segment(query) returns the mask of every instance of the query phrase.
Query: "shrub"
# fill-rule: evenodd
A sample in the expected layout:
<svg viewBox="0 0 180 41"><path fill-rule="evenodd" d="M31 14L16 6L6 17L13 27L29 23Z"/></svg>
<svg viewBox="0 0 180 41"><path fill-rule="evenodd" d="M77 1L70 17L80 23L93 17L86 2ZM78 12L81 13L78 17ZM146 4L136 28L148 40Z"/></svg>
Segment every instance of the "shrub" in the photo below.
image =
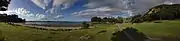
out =
<svg viewBox="0 0 180 41"><path fill-rule="evenodd" d="M88 22L83 22L82 25L83 30L84 29L88 29L90 25L91 24L86 23Z"/></svg>

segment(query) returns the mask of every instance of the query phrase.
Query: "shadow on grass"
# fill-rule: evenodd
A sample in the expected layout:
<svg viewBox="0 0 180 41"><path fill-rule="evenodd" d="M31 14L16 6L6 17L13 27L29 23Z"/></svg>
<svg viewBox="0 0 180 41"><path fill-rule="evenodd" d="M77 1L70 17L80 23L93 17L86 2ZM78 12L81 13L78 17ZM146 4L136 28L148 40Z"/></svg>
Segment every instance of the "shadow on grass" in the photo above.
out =
<svg viewBox="0 0 180 41"><path fill-rule="evenodd" d="M110 39L113 41L144 41L148 39L142 32L138 32L138 30L134 28L127 28L122 31L120 31L113 33L113 37Z"/></svg>
<svg viewBox="0 0 180 41"><path fill-rule="evenodd" d="M0 29L0 41L5 41L5 36L2 35L2 31Z"/></svg>

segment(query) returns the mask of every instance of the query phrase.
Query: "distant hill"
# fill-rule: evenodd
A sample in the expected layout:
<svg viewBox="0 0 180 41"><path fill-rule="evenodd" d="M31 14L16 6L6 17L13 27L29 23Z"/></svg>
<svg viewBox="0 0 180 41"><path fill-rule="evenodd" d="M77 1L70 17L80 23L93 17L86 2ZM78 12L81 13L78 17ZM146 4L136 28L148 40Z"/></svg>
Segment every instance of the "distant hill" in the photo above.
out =
<svg viewBox="0 0 180 41"><path fill-rule="evenodd" d="M160 20L169 20L180 19L180 4L171 4L173 5L161 4L163 5L159 5L152 8L147 11L149 12L147 12L143 15L137 15L131 18L133 19L132 22L140 22L147 21Z"/></svg>

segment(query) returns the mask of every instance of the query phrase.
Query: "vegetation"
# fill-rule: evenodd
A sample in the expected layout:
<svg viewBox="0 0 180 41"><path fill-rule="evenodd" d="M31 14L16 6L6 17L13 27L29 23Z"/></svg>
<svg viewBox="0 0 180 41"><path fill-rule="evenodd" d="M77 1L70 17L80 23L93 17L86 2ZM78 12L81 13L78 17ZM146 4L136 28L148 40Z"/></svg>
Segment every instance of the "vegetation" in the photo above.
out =
<svg viewBox="0 0 180 41"><path fill-rule="evenodd" d="M138 23L141 22L148 21L161 20L169 20L180 19L180 5L178 4L168 5L162 4L164 5L161 5L151 8L146 14L142 15L137 15L133 17L132 18L132 22Z"/></svg>
<svg viewBox="0 0 180 41"><path fill-rule="evenodd" d="M2 31L0 31L0 41L5 41L5 37L2 35Z"/></svg>
<svg viewBox="0 0 180 41"><path fill-rule="evenodd" d="M103 20L99 17L92 17L91 20L91 22L101 22Z"/></svg>
<svg viewBox="0 0 180 41"><path fill-rule="evenodd" d="M179 23L180 25L180 21L178 20L175 20L171 21L164 21L161 23L142 23L134 25L136 28L145 33L148 35L154 36L152 35L157 36L168 36L168 35L172 36L176 36L180 37L179 35L180 33L179 34L180 29L179 31L180 28Z"/></svg>
<svg viewBox="0 0 180 41"><path fill-rule="evenodd" d="M122 23L123 22L123 18L121 17L116 18L112 17L102 17L104 18L96 17L92 17L91 20L91 22L102 23Z"/></svg>
<svg viewBox="0 0 180 41"><path fill-rule="evenodd" d="M179 31L180 28L179 23L180 25L180 20L157 20L163 22L161 23L148 22L140 23L136 23L132 24L130 23L122 24L123 27L134 27L135 28L149 37L153 39L151 40L162 41L175 41L180 40L180 31L179 33L180 29Z"/></svg>
<svg viewBox="0 0 180 41"><path fill-rule="evenodd" d="M18 18L18 16L16 15L10 15L4 14L0 14L0 22L25 22L25 19Z"/></svg>
<svg viewBox="0 0 180 41"><path fill-rule="evenodd" d="M110 39L112 35L112 31L113 33L116 29L115 30L116 26L117 25L111 24L99 24L93 25L97 27L91 29L87 29L76 30L66 31L56 31L39 29L26 27L20 26L15 26L9 25L5 23L0 23L0 29L2 32L3 36L5 36L5 40L7 41L108 41L112 40ZM86 36L91 37L89 38L84 40L80 40L82 39L79 37L83 37L84 35L86 39ZM103 31L106 30L106 32L102 32L100 31ZM101 33L99 33L97 32L101 32Z"/></svg>
<svg viewBox="0 0 180 41"><path fill-rule="evenodd" d="M97 24L91 27L95 27L96 28L88 29L77 30L65 31L60 31L44 30L38 29L25 27L21 26L15 26L9 25L5 23L0 23L0 29L2 32L3 36L5 36L5 40L10 41L27 41L25 40L33 41L110 41L112 36L113 32L119 31L116 27L118 26L111 24ZM141 23L129 24L131 23L122 24L123 29L124 28L129 27L134 27L139 31L137 32L141 32L143 33L147 36L153 38L155 38L165 40L169 39L169 41L171 40L172 41L177 39L177 37L180 37L179 35L180 27L179 29L180 25L179 27L180 21L178 20L175 20L171 21L162 21L162 23L152 23L154 22L146 23ZM90 38L83 40L80 39L82 38L79 38L84 36L85 37L90 37ZM118 35L117 33L116 35Z"/></svg>
<svg viewBox="0 0 180 41"><path fill-rule="evenodd" d="M11 0L0 0L0 11L6 11L8 9L8 5L9 5Z"/></svg>
<svg viewBox="0 0 180 41"><path fill-rule="evenodd" d="M10 15L4 14L0 14L0 22L24 22L26 20L24 19L18 18L18 15ZM9 5L11 0L0 0L0 11L6 11L8 9L8 5Z"/></svg>
<svg viewBox="0 0 180 41"><path fill-rule="evenodd" d="M82 25L83 29L88 29L90 26L90 24L86 22L84 22L82 23L83 27Z"/></svg>

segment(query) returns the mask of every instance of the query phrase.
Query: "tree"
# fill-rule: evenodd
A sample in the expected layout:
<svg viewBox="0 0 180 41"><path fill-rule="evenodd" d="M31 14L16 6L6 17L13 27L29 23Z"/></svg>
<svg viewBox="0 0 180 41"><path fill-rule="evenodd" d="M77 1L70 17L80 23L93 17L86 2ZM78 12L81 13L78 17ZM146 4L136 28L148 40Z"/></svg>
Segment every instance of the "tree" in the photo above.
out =
<svg viewBox="0 0 180 41"><path fill-rule="evenodd" d="M102 20L102 22L109 22L109 19L106 17L105 16Z"/></svg>
<svg viewBox="0 0 180 41"><path fill-rule="evenodd" d="M117 21L118 23L122 23L123 22L123 18L121 17L117 17Z"/></svg>
<svg viewBox="0 0 180 41"><path fill-rule="evenodd" d="M92 17L91 20L91 22L101 22L102 19L99 17Z"/></svg>
<svg viewBox="0 0 180 41"><path fill-rule="evenodd" d="M131 22L136 23L142 22L143 20L143 19L142 15L139 14L134 16L130 19L132 19Z"/></svg>
<svg viewBox="0 0 180 41"><path fill-rule="evenodd" d="M11 0L0 0L0 11L6 11L8 9L8 5L9 5Z"/></svg>
<svg viewBox="0 0 180 41"><path fill-rule="evenodd" d="M14 15L16 14L12 15L2 14L0 14L0 22L24 22L26 20L24 19L18 18L18 15ZM8 5L9 5L11 0L0 0L0 11L6 11L8 9Z"/></svg>
<svg viewBox="0 0 180 41"><path fill-rule="evenodd" d="M83 27L82 25L83 29L88 29L90 25L89 23L85 22L82 23Z"/></svg>

